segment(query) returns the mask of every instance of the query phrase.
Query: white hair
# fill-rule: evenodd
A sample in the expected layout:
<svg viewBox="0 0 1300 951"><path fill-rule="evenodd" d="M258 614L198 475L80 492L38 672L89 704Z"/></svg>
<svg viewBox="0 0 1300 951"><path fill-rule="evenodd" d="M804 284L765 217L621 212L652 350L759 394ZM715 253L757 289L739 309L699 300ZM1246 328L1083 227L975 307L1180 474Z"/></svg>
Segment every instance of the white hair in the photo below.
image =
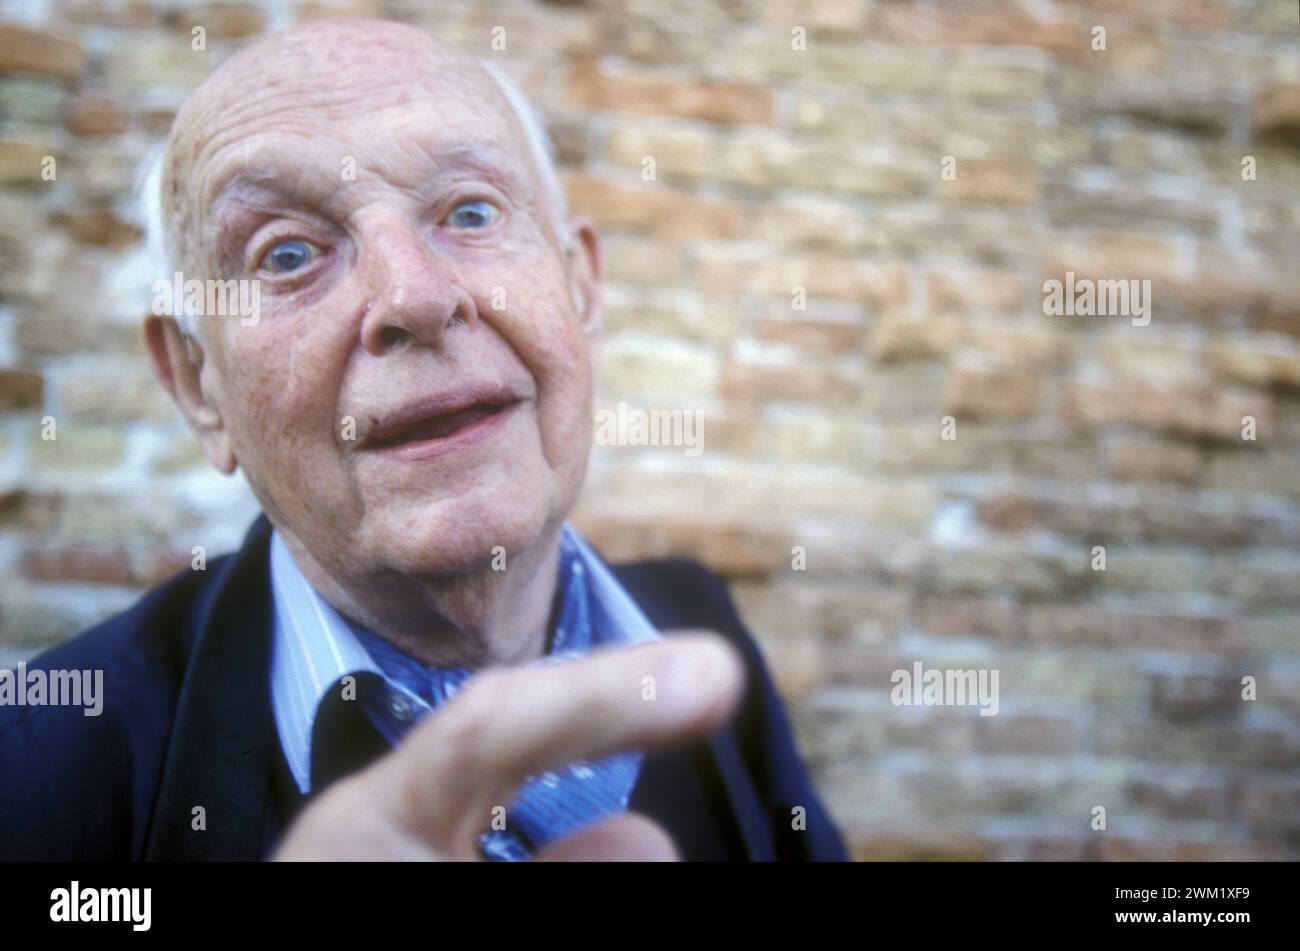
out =
<svg viewBox="0 0 1300 951"><path fill-rule="evenodd" d="M548 134L544 115L527 98L513 81L493 62L479 57L478 62L493 80L523 129L531 158L541 180L545 216L566 253L570 249L566 226L568 211L566 197L556 169L553 142ZM138 214L145 231L145 249L153 273L163 275L169 283L175 273L183 270L177 243L178 239L164 213L162 197L162 176L167 150L165 142L155 147L145 159L137 188ZM197 340L199 324L195 315L182 308L174 317L187 337Z"/></svg>
<svg viewBox="0 0 1300 951"><path fill-rule="evenodd" d="M546 214L558 239L562 242L568 242L565 227L568 216L566 197L556 169L553 141L548 134L544 115L522 92L514 82L492 61L479 57L478 62L492 78L523 128L532 159L541 179Z"/></svg>

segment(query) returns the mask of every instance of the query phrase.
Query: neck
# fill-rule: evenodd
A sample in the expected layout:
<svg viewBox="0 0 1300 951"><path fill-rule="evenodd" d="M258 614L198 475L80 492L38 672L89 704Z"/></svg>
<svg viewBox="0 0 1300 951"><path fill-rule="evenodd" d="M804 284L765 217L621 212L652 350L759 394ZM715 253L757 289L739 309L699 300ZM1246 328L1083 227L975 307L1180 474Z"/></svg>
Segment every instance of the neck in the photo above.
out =
<svg viewBox="0 0 1300 951"><path fill-rule="evenodd" d="M316 591L344 615L380 635L405 652L429 665L477 669L489 666L526 664L544 654L550 611L557 583L561 527L556 525L525 550L508 554L508 570L494 570L489 563L480 569L452 576L418 577L385 570L365 578L341 580L315 560L292 534L279 528L296 565Z"/></svg>

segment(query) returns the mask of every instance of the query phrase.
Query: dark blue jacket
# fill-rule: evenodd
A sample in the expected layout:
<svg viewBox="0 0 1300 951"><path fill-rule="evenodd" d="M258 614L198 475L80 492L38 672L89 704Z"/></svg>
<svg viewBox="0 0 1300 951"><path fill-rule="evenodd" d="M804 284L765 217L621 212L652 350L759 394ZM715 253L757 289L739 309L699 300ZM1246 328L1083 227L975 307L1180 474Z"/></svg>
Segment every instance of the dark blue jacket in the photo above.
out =
<svg viewBox="0 0 1300 951"><path fill-rule="evenodd" d="M205 571L185 572L148 593L134 607L28 662L29 669L103 669L103 711L95 718L72 706L0 706L0 860L254 860L267 857L305 801L289 775L272 712L269 683L272 613L268 565L269 522L260 517L238 553L212 560ZM687 860L843 860L846 851L799 758L788 720L754 641L744 628L721 580L693 561L673 560L611 566L616 576L659 629L710 628L731 640L746 662L748 681L743 704L727 728L694 744L648 754L628 807L663 824ZM360 750L339 772L362 767L383 749ZM206 829L192 829L195 806L205 809ZM796 806L806 809L806 829L793 828Z"/></svg>

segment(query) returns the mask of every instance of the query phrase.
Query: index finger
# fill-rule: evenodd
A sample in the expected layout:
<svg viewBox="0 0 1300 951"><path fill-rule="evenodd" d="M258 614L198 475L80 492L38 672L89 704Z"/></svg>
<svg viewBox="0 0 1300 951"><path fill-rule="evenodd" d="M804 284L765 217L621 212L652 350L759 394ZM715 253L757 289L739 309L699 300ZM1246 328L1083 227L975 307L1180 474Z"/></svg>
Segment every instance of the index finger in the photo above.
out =
<svg viewBox="0 0 1300 951"><path fill-rule="evenodd" d="M420 725L383 763L378 779L392 795L398 821L421 834L438 837L453 854L472 854L475 835L488 825L493 805L504 805L529 775L580 759L597 759L625 749L652 749L708 733L724 724L743 693L744 669L736 650L717 635L700 633L626 648L598 651L581 659L538 667L487 670L468 683L446 707Z"/></svg>

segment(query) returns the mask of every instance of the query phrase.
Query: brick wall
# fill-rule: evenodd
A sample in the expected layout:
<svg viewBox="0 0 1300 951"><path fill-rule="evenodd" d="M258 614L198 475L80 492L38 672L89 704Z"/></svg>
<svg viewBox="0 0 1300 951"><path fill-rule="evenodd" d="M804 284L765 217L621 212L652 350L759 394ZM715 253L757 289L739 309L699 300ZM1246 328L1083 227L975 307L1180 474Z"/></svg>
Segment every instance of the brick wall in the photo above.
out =
<svg viewBox="0 0 1300 951"><path fill-rule="evenodd" d="M723 572L770 659L828 803L862 858L1297 858L1300 854L1300 26L1292 0L1132 0L1001 2L599 0L518 4L382 2L173 5L142 0L5 3L0 53L0 664L24 658L131 602L143 588L187 565L191 545L231 548L256 510L241 483L212 474L147 369L137 329L152 279L129 208L134 169L193 85L249 35L339 8L417 22L503 64L549 114L572 202L602 225L609 273L603 406L701 411L705 449L601 447L576 520L614 558L690 553ZM997 670L1000 710L891 703L894 671L923 667ZM1150 281L1150 319L1045 315L1043 283L1076 278ZM193 26L206 29L207 50L192 50Z"/></svg>

